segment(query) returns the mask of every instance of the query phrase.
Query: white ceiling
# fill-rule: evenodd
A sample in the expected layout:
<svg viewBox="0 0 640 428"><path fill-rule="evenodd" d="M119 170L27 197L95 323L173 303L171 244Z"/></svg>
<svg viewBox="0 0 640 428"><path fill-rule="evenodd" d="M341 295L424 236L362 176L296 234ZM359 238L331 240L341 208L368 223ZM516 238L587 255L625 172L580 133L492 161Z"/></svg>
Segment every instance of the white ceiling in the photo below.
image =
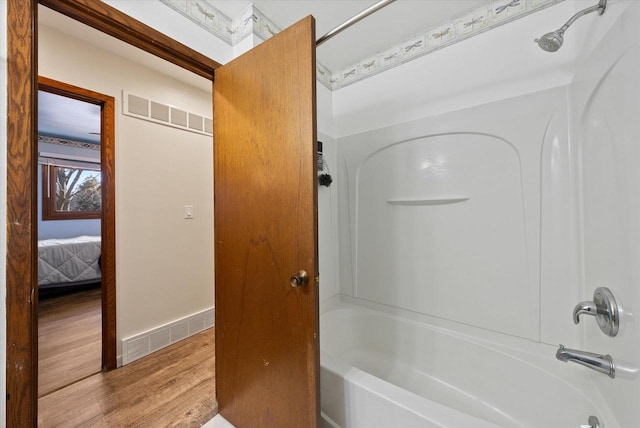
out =
<svg viewBox="0 0 640 428"><path fill-rule="evenodd" d="M356 24L319 47L317 51L317 60L333 72L341 70L390 46L403 41L434 26L465 14L481 6L490 4L492 0L396 0L396 1ZM283 29L310 14L316 18L316 32L318 38L354 15L376 3L376 0L258 0L254 1L240 0L210 0L209 3L231 18L235 18L239 13L252 3L269 18Z"/></svg>

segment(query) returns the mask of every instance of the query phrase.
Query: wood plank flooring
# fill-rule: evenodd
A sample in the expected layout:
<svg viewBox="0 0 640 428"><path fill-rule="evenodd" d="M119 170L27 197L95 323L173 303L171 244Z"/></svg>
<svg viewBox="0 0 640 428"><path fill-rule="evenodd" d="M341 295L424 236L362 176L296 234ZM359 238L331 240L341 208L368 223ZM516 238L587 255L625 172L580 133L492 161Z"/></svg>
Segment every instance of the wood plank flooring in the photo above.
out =
<svg viewBox="0 0 640 428"><path fill-rule="evenodd" d="M94 375L39 399L38 426L43 427L167 427L200 427L217 413L217 403L215 397L215 373L214 348L215 330L211 328L162 350L115 370Z"/></svg>
<svg viewBox="0 0 640 428"><path fill-rule="evenodd" d="M69 384L101 371L102 362L101 299L101 288L95 288L40 300L38 308L38 397L41 397Z"/></svg>

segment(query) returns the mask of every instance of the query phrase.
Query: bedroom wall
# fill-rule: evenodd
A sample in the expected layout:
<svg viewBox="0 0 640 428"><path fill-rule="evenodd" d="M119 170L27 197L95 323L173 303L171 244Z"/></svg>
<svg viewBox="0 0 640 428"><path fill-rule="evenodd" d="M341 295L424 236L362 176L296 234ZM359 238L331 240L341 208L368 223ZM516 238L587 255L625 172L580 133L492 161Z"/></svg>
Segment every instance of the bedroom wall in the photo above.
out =
<svg viewBox="0 0 640 428"><path fill-rule="evenodd" d="M122 90L211 118L211 94L205 90L210 83L197 80L193 86L137 64L50 28L41 26L39 36L39 71L41 75L114 96L116 100L116 204L117 334L119 341L213 307L213 212L212 141L210 137L122 115ZM194 205L194 219L184 220L184 205Z"/></svg>
<svg viewBox="0 0 640 428"><path fill-rule="evenodd" d="M101 223L99 219L69 220L42 220L42 195L43 189L42 168L38 168L38 176L37 180L38 190L37 210L38 220L38 239L67 238L84 235L97 236L101 236ZM100 160L100 151L74 147L70 147L54 144L39 142L39 152L76 156Z"/></svg>

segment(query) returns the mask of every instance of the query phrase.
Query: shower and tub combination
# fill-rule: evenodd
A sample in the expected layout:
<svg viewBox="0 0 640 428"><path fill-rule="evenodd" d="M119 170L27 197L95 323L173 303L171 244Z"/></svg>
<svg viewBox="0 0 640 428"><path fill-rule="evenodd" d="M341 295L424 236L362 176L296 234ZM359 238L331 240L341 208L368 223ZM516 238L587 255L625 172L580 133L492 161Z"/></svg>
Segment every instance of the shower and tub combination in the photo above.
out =
<svg viewBox="0 0 640 428"><path fill-rule="evenodd" d="M585 10L582 2L574 2L574 16L560 29L535 40L544 51L555 52L562 46L564 33L578 18L594 11L603 16L576 30L570 46L556 53L574 55L571 81L486 102L338 137L337 187L339 242L339 291L321 304L321 390L323 419L326 426L353 427L640 427L638 364L640 360L640 332L634 320L634 306L640 305L640 89L640 4L604 0ZM554 57L537 49L532 58L552 63Z"/></svg>

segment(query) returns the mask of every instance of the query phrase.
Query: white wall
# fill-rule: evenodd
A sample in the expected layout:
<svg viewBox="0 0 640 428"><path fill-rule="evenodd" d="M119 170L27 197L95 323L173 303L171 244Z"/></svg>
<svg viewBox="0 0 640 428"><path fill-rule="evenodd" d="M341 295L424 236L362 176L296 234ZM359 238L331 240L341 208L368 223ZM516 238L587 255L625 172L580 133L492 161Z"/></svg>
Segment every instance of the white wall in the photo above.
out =
<svg viewBox="0 0 640 428"><path fill-rule="evenodd" d="M592 372L587 373L607 401L620 427L640 426L640 409L637 404L640 393L640 328L636 319L640 302L640 228L638 220L640 216L640 124L640 32L637 23L640 18L640 4L636 2L611 1L603 16L584 29L588 32L601 35L599 39L587 38L571 91L572 123L575 145L576 175L578 179L582 217L581 237L583 251L581 255L582 281L576 301L591 300L596 287L606 286L611 290L621 310L620 329L616 337L609 337L602 333L592 317L582 317L580 325L574 327L583 335L584 350L611 355L616 365L616 378L612 379ZM606 426L615 426L615 421L602 420Z"/></svg>
<svg viewBox="0 0 640 428"><path fill-rule="evenodd" d="M540 206L555 207L562 198L546 189L565 189L570 186L567 177L545 167L553 162L568 162L568 129L566 109L566 89L561 87L379 129L340 139L337 146L347 168L340 170L340 224L341 254L341 292L349 296L454 322L539 342L554 344L553 334L564 331L566 344L578 344L578 336L567 313L546 311L546 306L561 296L572 300L576 294L545 294L541 300L541 245L553 241L561 253L576 254L576 249L565 232L543 227ZM403 199L445 199L455 196L469 197L467 201L404 206L390 205L386 200ZM546 281L575 276L576 262L545 270ZM576 228L575 215L566 211L554 217ZM547 317L555 328L541 331L541 319ZM342 263L346 257L352 263Z"/></svg>
<svg viewBox="0 0 640 428"><path fill-rule="evenodd" d="M339 293L339 279L338 224L338 187L337 140L333 138L334 132L332 110L332 92L317 81L317 114L318 140L323 142L323 153L328 170L323 172L331 175L333 182L330 187L318 186L318 232L320 283L319 293L321 302L325 301Z"/></svg>
<svg viewBox="0 0 640 428"><path fill-rule="evenodd" d="M263 41L252 33L246 37L238 43L232 48L233 54L233 58L237 58L249 50L261 43Z"/></svg>
<svg viewBox="0 0 640 428"><path fill-rule="evenodd" d="M573 285L564 290L564 299L573 298L577 292L576 234L573 202L564 198L572 189L570 171L549 168L553 156L556 165L569 162L570 150L567 131L566 88L573 76L575 52L570 38L556 56L540 50L533 41L557 22L564 23L578 6L572 2L564 2L334 92L332 98L334 134L338 139L338 152L341 159L338 175L340 220L340 290L348 295L358 295L357 272L367 268L357 267L356 246L364 239L355 234L368 212L361 218L355 212L363 208L359 174L362 162L378 150L409 139L430 136L438 133L481 132L504 139L515 150L520 166L523 212L517 216L524 222L526 230L521 245L527 253L518 279L511 287L507 283L488 289L484 298L497 299L520 288L511 298L518 300L516 313L523 322L520 326L480 316L478 311L465 312L463 301L458 315L444 309L453 302L446 303L439 309L424 295L421 307L418 289L406 290L386 303L438 317L553 344L562 331L567 344L578 344L578 335L567 320L558 315L542 322L540 313L554 308L555 296L547 292L541 301L541 293L549 290L540 284L552 284L565 281ZM386 283L371 293L362 289L362 298L384 302ZM539 252L541 245L563 261L540 268L541 257L548 263L551 258ZM550 220L569 227L541 237L542 230L555 230L549 225ZM444 298L452 290L445 288L430 295ZM383 264L395 255L380 255ZM408 280L393 286L406 287L413 282ZM521 250L514 246L507 254L514 254ZM541 200L545 201L544 213L540 211ZM426 260L415 262L424 268ZM421 153L419 148L415 155L419 161ZM384 178L387 171L383 169L379 173Z"/></svg>
<svg viewBox="0 0 640 428"><path fill-rule="evenodd" d="M573 40L570 36L561 51L555 55L543 52L532 40L562 25L575 10L574 2L566 1L481 34L341 89L333 93L334 136L338 138L370 130L486 103L568 84L573 76L574 51Z"/></svg>
<svg viewBox="0 0 640 428"><path fill-rule="evenodd" d="M331 137L335 137L335 133L333 115L333 93L318 81L316 82L317 106L317 122L318 132Z"/></svg>
<svg viewBox="0 0 640 428"><path fill-rule="evenodd" d="M0 244L0 288L0 397L6 397L6 220L7 216L6 205L6 185L0 186ZM6 30L7 26L6 17L7 2L0 2L0 31L2 34L0 45L0 177L6 177L6 153L7 145L6 140L7 106L7 94L6 71L7 61ZM6 421L6 408L4 400L0 408L0 421ZM6 179L2 181L6 183Z"/></svg>
<svg viewBox="0 0 640 428"><path fill-rule="evenodd" d="M339 255L337 250L338 238L337 217L338 213L337 188L337 164L336 160L337 152L336 140L324 133L319 133L318 140L323 142L323 154L327 169L318 173L331 175L333 183L328 187L318 185L318 231L320 286L319 294L321 303L339 293L338 276Z"/></svg>
<svg viewBox="0 0 640 428"><path fill-rule="evenodd" d="M41 75L113 96L116 110L116 204L117 338L122 339L206 309L213 307L213 212L212 141L209 137L122 115L122 90L162 103L173 105L207 117L211 117L211 94L149 69L49 28L41 26L39 36L39 71ZM184 220L184 205L194 205L195 219Z"/></svg>

